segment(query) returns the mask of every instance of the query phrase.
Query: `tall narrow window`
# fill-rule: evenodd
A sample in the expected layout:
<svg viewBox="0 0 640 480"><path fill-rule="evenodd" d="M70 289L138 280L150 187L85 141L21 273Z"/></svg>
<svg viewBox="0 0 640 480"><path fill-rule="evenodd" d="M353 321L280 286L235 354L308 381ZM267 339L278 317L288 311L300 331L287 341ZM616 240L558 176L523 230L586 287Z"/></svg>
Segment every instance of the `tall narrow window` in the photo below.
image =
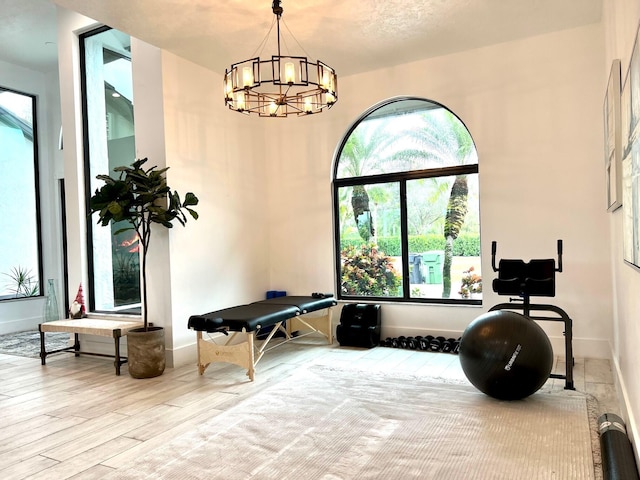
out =
<svg viewBox="0 0 640 480"><path fill-rule="evenodd" d="M81 52L83 81L84 136L86 184L87 199L102 183L95 178L101 174L113 174L114 168L131 164L135 159L135 148L132 77L130 51L130 37L122 32L104 27L81 36ZM89 307L91 311L140 313L140 274L138 240L132 230L114 235L119 230L129 225L114 224L109 228L96 225L97 219L95 215L87 223L89 262Z"/></svg>
<svg viewBox="0 0 640 480"><path fill-rule="evenodd" d="M40 242L36 116L36 100L34 96L0 87L0 253L0 300L40 295L42 291L42 268Z"/></svg>
<svg viewBox="0 0 640 480"><path fill-rule="evenodd" d="M480 256L480 233L477 153L471 135L458 117L442 105L423 99L404 97L384 102L365 113L346 134L338 151L334 175L334 212L336 239L336 274L339 297L346 299L377 299L441 303L480 303L482 288Z"/></svg>

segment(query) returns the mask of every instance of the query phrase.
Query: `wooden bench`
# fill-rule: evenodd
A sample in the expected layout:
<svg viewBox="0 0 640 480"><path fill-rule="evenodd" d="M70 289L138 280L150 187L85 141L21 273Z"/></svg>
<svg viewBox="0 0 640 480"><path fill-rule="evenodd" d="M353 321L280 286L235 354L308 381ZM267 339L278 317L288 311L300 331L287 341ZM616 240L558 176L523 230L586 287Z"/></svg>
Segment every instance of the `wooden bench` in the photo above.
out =
<svg viewBox="0 0 640 480"><path fill-rule="evenodd" d="M121 365L127 362L127 357L120 356L120 338L126 335L129 330L143 327L143 323L137 322L95 319L81 318L83 319L61 320L43 323L38 326L40 337L41 348L40 352L41 364L45 366L47 355L62 352L74 353L76 357L81 354L113 358L115 367L116 375L120 375L120 369ZM86 352L80 350L79 334L86 334L113 338L115 349L114 355ZM61 332L74 334L74 344L64 348L47 352L45 346L45 332Z"/></svg>

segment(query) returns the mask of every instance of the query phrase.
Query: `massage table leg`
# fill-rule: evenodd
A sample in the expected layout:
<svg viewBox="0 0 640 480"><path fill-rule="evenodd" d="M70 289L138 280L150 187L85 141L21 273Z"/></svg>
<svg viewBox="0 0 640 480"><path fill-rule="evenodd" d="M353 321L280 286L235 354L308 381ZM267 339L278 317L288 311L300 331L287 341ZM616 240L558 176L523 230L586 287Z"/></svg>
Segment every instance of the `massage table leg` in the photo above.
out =
<svg viewBox="0 0 640 480"><path fill-rule="evenodd" d="M255 363L256 363L254 354L255 350L254 351L255 341L255 332L248 332L247 337L248 335L248 341L247 341L249 349L249 362L247 375L249 376L250 381L254 381L255 371Z"/></svg>
<svg viewBox="0 0 640 480"><path fill-rule="evenodd" d="M287 321L287 330L290 335L296 328L299 324L304 329L309 329L310 331L300 336L302 336L313 333L319 333L327 339L328 344L333 344L332 308L328 308L323 315L318 315L306 314L295 317Z"/></svg>
<svg viewBox="0 0 640 480"><path fill-rule="evenodd" d="M255 332L246 332L247 340L240 343L233 344L229 344L239 332L235 332L232 336L228 338L225 344L220 345L204 339L201 331L197 331L198 370L200 375L203 375L207 367L214 362L225 362L235 364L247 369L247 375L253 382L255 374L255 362L254 357Z"/></svg>

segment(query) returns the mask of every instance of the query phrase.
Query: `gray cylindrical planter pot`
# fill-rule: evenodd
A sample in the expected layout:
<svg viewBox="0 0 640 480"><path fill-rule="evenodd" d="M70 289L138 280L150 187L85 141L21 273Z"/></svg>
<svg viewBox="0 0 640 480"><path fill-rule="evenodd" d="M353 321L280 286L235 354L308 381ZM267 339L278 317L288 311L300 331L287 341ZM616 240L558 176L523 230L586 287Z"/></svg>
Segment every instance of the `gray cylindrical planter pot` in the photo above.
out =
<svg viewBox="0 0 640 480"><path fill-rule="evenodd" d="M147 331L142 328L133 329L128 331L127 336L128 368L130 375L134 378L152 378L160 375L164 372L166 364L165 355L165 340L163 327L149 327Z"/></svg>

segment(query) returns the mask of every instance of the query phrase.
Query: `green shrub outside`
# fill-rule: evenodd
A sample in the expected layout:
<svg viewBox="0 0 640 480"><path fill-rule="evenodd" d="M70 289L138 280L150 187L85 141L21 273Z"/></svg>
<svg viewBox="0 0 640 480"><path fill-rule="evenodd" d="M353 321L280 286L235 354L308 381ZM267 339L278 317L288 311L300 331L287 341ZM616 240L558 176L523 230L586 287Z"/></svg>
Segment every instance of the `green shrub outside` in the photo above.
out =
<svg viewBox="0 0 640 480"><path fill-rule="evenodd" d="M429 251L438 250L443 251L445 247L445 238L441 235L432 234L428 235L419 235L409 236L409 253L421 253ZM462 234L453 242L453 256L474 257L480 256L480 239L478 235L466 235ZM401 246L399 237L377 237L377 243L379 250L390 256L401 256ZM341 239L341 248L352 247L360 247L365 243L360 237L349 239Z"/></svg>
<svg viewBox="0 0 640 480"><path fill-rule="evenodd" d="M362 245L361 247L349 246L343 249L341 253L342 268L341 283L341 290L344 295L382 296L386 297L398 295L398 289L401 285L401 280L393 265L392 258L374 246L368 245Z"/></svg>

